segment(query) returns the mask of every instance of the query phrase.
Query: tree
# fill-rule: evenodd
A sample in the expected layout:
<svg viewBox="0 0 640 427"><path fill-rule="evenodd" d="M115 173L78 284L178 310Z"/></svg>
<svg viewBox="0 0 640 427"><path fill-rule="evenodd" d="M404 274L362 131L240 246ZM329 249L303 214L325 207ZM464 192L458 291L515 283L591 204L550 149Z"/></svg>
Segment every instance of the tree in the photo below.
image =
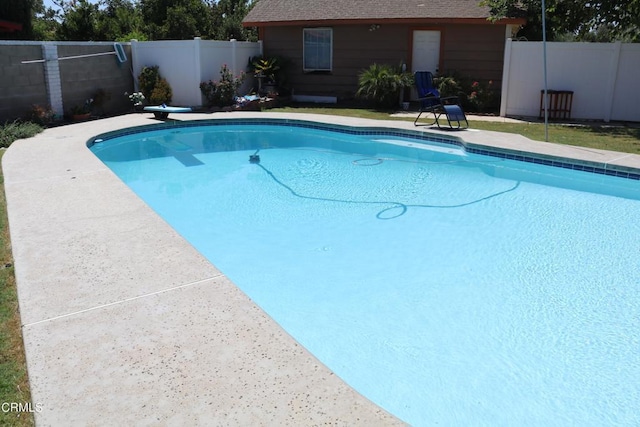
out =
<svg viewBox="0 0 640 427"><path fill-rule="evenodd" d="M243 28L242 21L247 14L255 4L255 0L218 0L216 3L212 4L213 26L216 29L212 37L219 40L229 40L229 39L257 41L257 30L254 28Z"/></svg>
<svg viewBox="0 0 640 427"><path fill-rule="evenodd" d="M33 39L36 40L56 40L60 26L60 22L62 19L58 10L44 6L43 0L35 0L34 9L32 15Z"/></svg>
<svg viewBox="0 0 640 427"><path fill-rule="evenodd" d="M146 40L146 36L142 32L143 23L140 11L130 0L103 0L97 15L96 24L96 32L101 40L117 41L128 41L134 38L138 40Z"/></svg>
<svg viewBox="0 0 640 427"><path fill-rule="evenodd" d="M212 18L209 5L202 0L140 0L139 5L144 22L146 26L145 31L152 40L163 39L190 39L196 36L203 36L211 33L212 29Z"/></svg>
<svg viewBox="0 0 640 427"><path fill-rule="evenodd" d="M568 34L577 41L592 41L596 35L600 39L604 36L610 37L608 41L617 40L640 42L640 0L630 0L625 3L615 0L602 0L598 1L582 0L546 0L547 39L551 40L565 39ZM527 24L518 35L526 37L530 40L542 40L541 17L542 11L541 0L482 0L479 4L490 7L491 13L491 19L495 21L504 17L523 16L527 18Z"/></svg>
<svg viewBox="0 0 640 427"><path fill-rule="evenodd" d="M29 40L33 39L32 25L31 23L33 10L34 10L36 2L42 3L42 0L2 0L0 3L0 20L4 20L23 25L22 26L22 30L2 33L1 38L15 40Z"/></svg>
<svg viewBox="0 0 640 427"><path fill-rule="evenodd" d="M90 3L88 0L72 0L69 2L62 2L64 16L58 32L58 40L79 41L101 40L101 38L96 29L97 22L99 11L98 5Z"/></svg>

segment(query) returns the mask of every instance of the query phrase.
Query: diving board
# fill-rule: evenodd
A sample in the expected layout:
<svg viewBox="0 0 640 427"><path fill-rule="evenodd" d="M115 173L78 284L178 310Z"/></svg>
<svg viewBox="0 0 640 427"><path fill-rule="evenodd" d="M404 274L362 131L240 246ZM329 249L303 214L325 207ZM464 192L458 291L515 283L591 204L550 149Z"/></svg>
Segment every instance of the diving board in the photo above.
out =
<svg viewBox="0 0 640 427"><path fill-rule="evenodd" d="M167 106L164 104L157 106L148 106L144 107L144 111L153 112L155 117L159 119L167 119L170 112L171 113L185 113L193 111L190 107L179 107Z"/></svg>

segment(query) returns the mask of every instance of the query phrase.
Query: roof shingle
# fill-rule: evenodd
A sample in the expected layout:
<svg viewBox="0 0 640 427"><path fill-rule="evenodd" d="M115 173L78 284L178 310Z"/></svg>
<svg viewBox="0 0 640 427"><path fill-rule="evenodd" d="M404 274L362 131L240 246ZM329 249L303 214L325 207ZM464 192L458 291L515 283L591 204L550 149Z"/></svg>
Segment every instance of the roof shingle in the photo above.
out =
<svg viewBox="0 0 640 427"><path fill-rule="evenodd" d="M243 21L245 24L256 24L274 22L332 21L343 20L429 19L486 19L489 15L489 8L478 6L479 0L259 0Z"/></svg>

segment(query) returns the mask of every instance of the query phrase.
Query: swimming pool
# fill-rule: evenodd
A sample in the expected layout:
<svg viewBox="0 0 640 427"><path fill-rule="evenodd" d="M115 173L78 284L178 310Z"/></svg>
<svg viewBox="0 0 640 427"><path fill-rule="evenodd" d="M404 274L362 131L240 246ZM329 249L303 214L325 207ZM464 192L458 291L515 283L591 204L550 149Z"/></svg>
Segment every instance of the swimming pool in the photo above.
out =
<svg viewBox="0 0 640 427"><path fill-rule="evenodd" d="M229 123L213 127L175 127L111 139L107 135L91 149L131 188L311 352L365 396L412 425L450 424L629 425L639 422L635 409L640 397L637 384L640 377L638 283L638 226L633 219L640 210L638 181L538 164L533 157L526 162L470 152L454 140L427 141L391 131L333 131L325 126L284 126ZM260 155L259 164L248 161L252 154Z"/></svg>

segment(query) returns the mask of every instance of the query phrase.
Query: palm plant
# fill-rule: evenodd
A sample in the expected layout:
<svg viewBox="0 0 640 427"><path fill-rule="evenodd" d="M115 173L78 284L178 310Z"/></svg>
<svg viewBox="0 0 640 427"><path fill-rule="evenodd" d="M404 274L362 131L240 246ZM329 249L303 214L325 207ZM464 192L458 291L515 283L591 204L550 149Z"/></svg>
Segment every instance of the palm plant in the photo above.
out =
<svg viewBox="0 0 640 427"><path fill-rule="evenodd" d="M382 109L390 109L398 105L401 93L405 88L413 85L413 76L411 73L403 72L400 67L396 67L385 64L380 64L374 63L359 75L359 87L356 93L356 96L372 101L377 108Z"/></svg>
<svg viewBox="0 0 640 427"><path fill-rule="evenodd" d="M254 71L255 76L259 78L266 78L268 83L273 84L277 83L276 81L278 72L280 69L278 58L274 57L270 58L258 58L252 63Z"/></svg>

